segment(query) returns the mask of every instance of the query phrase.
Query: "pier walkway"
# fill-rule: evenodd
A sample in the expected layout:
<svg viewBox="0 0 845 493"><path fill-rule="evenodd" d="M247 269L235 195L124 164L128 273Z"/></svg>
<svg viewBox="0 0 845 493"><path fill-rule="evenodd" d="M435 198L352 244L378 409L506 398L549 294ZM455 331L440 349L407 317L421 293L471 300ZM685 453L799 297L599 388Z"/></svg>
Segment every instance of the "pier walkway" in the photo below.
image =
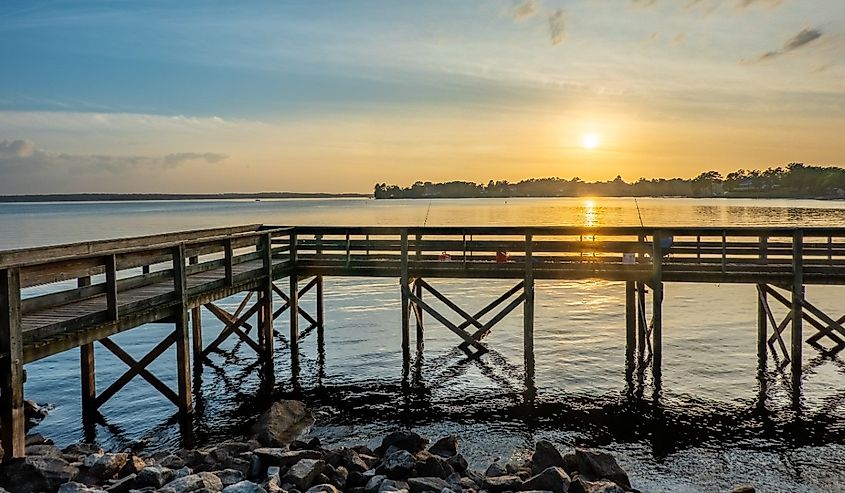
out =
<svg viewBox="0 0 845 493"><path fill-rule="evenodd" d="M660 376L662 360L662 307L664 282L756 284L758 323L757 355L763 365L771 354L780 364L790 365L794 392L799 393L805 342L828 354L845 348L845 317L832 318L805 298L805 285L845 285L845 228L444 227L327 227L248 225L34 248L0 251L0 435L6 459L24 455L23 381L25 363L80 347L83 417L91 415L133 378L139 375L175 404L182 415L191 413L191 352L196 366L226 339L234 335L251 347L265 364L263 377L272 383L275 321L287 311L289 322L289 350L293 371L297 371L301 318L317 331L318 344L324 344L323 278L333 276L398 278L402 305L397 337L407 367L411 350L411 325L414 321L418 346L424 337L424 317L430 317L456 334L456 344L472 359L488 352L483 340L498 323L517 308L523 307L525 378L533 380L535 280L558 279L598 279L625 283L626 360L648 355L656 379ZM514 279L516 284L480 311L470 314L435 288L437 278ZM138 361L109 337L150 323L172 323L175 330ZM128 366L127 372L102 392L96 393L93 343L102 344ZM173 344L177 348L178 388L173 391L145 368ZM204 345L200 311L205 308L225 325L214 341ZM237 310L231 314L214 303L239 293L244 296ZM298 298L314 288L317 302L315 316L299 305ZM775 301L786 308L786 315L779 319L769 301ZM802 323L806 322L812 329L806 340Z"/></svg>

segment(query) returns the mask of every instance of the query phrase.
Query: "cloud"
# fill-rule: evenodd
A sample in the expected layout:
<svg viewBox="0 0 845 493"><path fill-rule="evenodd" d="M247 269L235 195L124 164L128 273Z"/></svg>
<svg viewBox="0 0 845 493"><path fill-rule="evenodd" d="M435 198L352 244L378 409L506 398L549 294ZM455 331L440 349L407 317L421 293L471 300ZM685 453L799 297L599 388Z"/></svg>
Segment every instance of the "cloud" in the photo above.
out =
<svg viewBox="0 0 845 493"><path fill-rule="evenodd" d="M557 45L564 41L565 37L565 12L563 9L559 9L548 15L548 22L550 38L552 44Z"/></svg>
<svg viewBox="0 0 845 493"><path fill-rule="evenodd" d="M779 7L783 2L783 0L740 0L738 4L738 8L742 9L756 5L759 5L771 8Z"/></svg>
<svg viewBox="0 0 845 493"><path fill-rule="evenodd" d="M181 153L174 153L164 156L163 161L164 165L168 167L175 167L187 161L196 160L203 160L208 163L211 164L217 163L228 158L227 154L213 153L208 152L206 153L183 152Z"/></svg>
<svg viewBox="0 0 845 493"><path fill-rule="evenodd" d="M805 28L787 41L781 49L768 52L760 56L757 60L761 61L775 58L800 48L811 43L819 38L823 35L822 31L816 28L815 29Z"/></svg>
<svg viewBox="0 0 845 493"><path fill-rule="evenodd" d="M511 15L515 20L520 21L532 16L540 9L536 0L513 0L514 4L511 10Z"/></svg>
<svg viewBox="0 0 845 493"><path fill-rule="evenodd" d="M34 150L34 146L32 142L27 140L14 140L12 141L4 140L0 142L0 159L17 158L23 158L31 156Z"/></svg>

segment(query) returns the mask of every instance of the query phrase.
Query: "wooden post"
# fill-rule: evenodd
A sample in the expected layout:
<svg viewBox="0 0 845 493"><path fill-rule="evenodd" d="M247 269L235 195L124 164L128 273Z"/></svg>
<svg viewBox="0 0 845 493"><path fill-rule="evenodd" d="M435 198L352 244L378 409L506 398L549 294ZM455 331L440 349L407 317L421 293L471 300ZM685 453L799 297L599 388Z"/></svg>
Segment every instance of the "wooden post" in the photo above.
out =
<svg viewBox="0 0 845 493"><path fill-rule="evenodd" d="M318 351L322 351L325 343L324 305L324 290L323 277L318 275L316 283L316 310L317 332L317 337Z"/></svg>
<svg viewBox="0 0 845 493"><path fill-rule="evenodd" d="M297 247L297 236L295 230L291 230L290 235L290 260L292 268L289 278L289 301L290 323L290 348L292 369L294 374L298 374L299 364L299 328L298 323L299 319L298 294L298 276L296 270L296 265L298 256Z"/></svg>
<svg viewBox="0 0 845 493"><path fill-rule="evenodd" d="M185 264L185 244L180 244L172 249L174 284L175 297L180 304L175 317L175 331L174 329L177 363L178 401L179 412L184 415L190 413L192 409L191 376L190 371L190 346L188 324L187 293L187 278Z"/></svg>
<svg viewBox="0 0 845 493"><path fill-rule="evenodd" d="M21 317L20 271L17 267L0 270L0 353L7 356L0 359L0 411L0 439L4 452L3 461L25 456L25 438L23 352Z"/></svg>
<svg viewBox="0 0 845 493"><path fill-rule="evenodd" d="M201 306L199 305L192 309L190 319L191 319L192 333L192 343L194 359L194 365L196 366L202 363L203 338L202 329L202 317ZM189 259L189 264L194 265L198 264L198 256L191 256Z"/></svg>
<svg viewBox="0 0 845 493"><path fill-rule="evenodd" d="M269 233L263 237L263 248L262 255L264 274L266 277L263 283L263 293L262 308L258 310L264 313L263 319L258 329L262 335L263 343L263 356L269 367L272 368L273 354L273 324L274 320L273 315L273 275L272 252L272 239Z"/></svg>
<svg viewBox="0 0 845 493"><path fill-rule="evenodd" d="M401 266L400 277L401 299L401 315L402 319L401 330L401 339L403 358L403 362L407 365L410 361L410 337L409 318L410 312L408 292L409 288L409 268L408 263L409 249L408 234L407 229L403 229L401 233Z"/></svg>
<svg viewBox="0 0 845 493"><path fill-rule="evenodd" d="M227 286L232 286L234 282L233 275L233 260L234 254L232 240L227 238L224 242L224 274Z"/></svg>
<svg viewBox="0 0 845 493"><path fill-rule="evenodd" d="M117 269L116 264L116 258L114 254L105 256L106 297L107 299L107 309L109 320L114 321L118 320L119 315L118 304L117 278L116 273Z"/></svg>
<svg viewBox="0 0 845 493"><path fill-rule="evenodd" d="M80 345L80 364L81 386L81 405L83 422L91 423L97 410L96 401L95 355L93 342ZM78 278L77 284L80 288L92 285L90 276Z"/></svg>
<svg viewBox="0 0 845 493"><path fill-rule="evenodd" d="M653 373L658 377L662 371L662 307L663 295L662 272L662 252L661 243L662 235L660 231L655 231L653 235L652 261L653 263L653 289L652 291L653 303L652 315L653 313L652 348L653 354L652 367Z"/></svg>
<svg viewBox="0 0 845 493"><path fill-rule="evenodd" d="M793 390L796 396L800 394L801 386L801 376L803 367L802 350L802 332L804 291L803 274L803 231L797 228L793 234L793 264L792 301L791 313L792 317L791 358L790 356Z"/></svg>
<svg viewBox="0 0 845 493"><path fill-rule="evenodd" d="M767 298L767 292L764 288L766 284L761 283L757 285L757 305L758 309L757 314L758 329L757 334L757 343L758 369L765 369L767 358L768 319L766 310ZM759 260L761 265L767 264L767 246L768 236L762 236L759 238L760 246Z"/></svg>
<svg viewBox="0 0 845 493"><path fill-rule="evenodd" d="M524 260L525 264L524 283L525 298L524 305L524 362L526 375L526 380L529 386L533 387L534 373L534 285L533 262L533 236L530 232L525 234L525 253Z"/></svg>
<svg viewBox="0 0 845 493"><path fill-rule="evenodd" d="M636 304L636 287L634 281L626 281L625 286L625 310L626 332L626 355L628 360L632 359L636 346L637 309Z"/></svg>
<svg viewBox="0 0 845 493"><path fill-rule="evenodd" d="M645 311L646 307L646 282L636 282L637 336L638 357L642 358L645 355L647 327L647 323Z"/></svg>
<svg viewBox="0 0 845 493"><path fill-rule="evenodd" d="M416 315L416 342L418 348L422 347L424 340L423 312L423 311L417 308L415 311ZM415 294L417 298L422 299L423 293L423 288L422 284L417 282L415 285Z"/></svg>

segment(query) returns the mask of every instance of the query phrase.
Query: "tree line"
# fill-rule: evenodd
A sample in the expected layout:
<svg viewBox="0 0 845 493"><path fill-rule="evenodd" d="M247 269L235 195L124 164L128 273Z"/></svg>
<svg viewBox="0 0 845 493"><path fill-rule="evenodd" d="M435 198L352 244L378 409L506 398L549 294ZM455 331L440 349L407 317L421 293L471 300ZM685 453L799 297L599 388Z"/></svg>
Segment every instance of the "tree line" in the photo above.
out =
<svg viewBox="0 0 845 493"><path fill-rule="evenodd" d="M737 197L833 198L845 198L845 169L838 167L826 167L792 163L784 167L773 167L763 170L753 170L739 169L724 176L716 171L706 171L691 179L675 178L640 179L632 183L625 182L620 176L608 181L585 182L578 177L567 179L555 177L529 179L513 183L506 181L489 181L486 185L464 181L455 181L438 183L418 181L407 187L377 182L374 188L374 198L379 199L402 198L467 198L490 197L558 197L590 195L595 196L632 196Z"/></svg>

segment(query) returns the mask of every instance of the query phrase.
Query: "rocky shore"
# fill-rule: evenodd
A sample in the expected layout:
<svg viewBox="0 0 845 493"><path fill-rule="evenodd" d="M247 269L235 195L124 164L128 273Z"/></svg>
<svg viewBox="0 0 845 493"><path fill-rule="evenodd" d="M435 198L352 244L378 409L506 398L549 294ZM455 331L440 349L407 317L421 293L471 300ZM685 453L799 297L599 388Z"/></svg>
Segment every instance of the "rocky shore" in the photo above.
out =
<svg viewBox="0 0 845 493"><path fill-rule="evenodd" d="M538 440L529 459L521 463L492 462L484 471L471 469L460 451L459 438L452 435L432 442L412 431L402 430L389 433L374 450L362 445L346 448L325 449L317 438L306 441L299 439L314 423L314 418L300 401L278 401L258 419L248 440L228 441L200 449L182 449L174 452L137 455L130 451L106 452L94 444L75 444L60 450L38 433L27 437L27 457L9 462L0 467L0 492L121 493L144 492L180 493L195 492L252 493L271 492L306 493L377 493L388 492L421 493L529 492L542 491L557 493L618 493L635 492L626 473L609 453L579 448L561 453L550 441ZM754 493L752 486L737 486L734 493Z"/></svg>

